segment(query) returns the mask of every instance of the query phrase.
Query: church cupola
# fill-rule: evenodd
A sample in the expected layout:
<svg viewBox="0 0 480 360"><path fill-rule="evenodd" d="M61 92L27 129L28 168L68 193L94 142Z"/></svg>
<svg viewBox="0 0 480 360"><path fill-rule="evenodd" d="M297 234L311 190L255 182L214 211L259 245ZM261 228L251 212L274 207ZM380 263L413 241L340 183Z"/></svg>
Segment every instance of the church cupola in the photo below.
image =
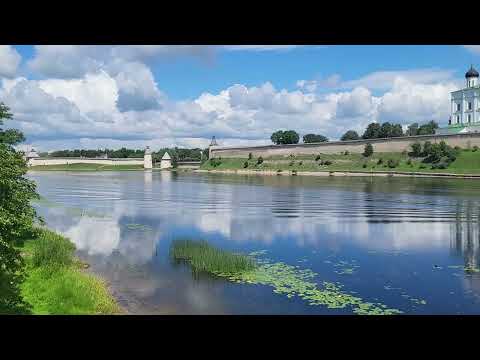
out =
<svg viewBox="0 0 480 360"><path fill-rule="evenodd" d="M467 87L474 87L478 85L478 82L479 74L477 70L473 68L473 65L472 65L465 75Z"/></svg>

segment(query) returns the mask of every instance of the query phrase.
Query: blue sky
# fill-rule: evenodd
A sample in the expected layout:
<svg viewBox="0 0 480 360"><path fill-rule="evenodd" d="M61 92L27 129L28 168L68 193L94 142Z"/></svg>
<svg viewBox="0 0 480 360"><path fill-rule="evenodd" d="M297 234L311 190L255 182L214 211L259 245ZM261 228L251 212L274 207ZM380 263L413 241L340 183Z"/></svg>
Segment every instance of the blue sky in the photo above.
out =
<svg viewBox="0 0 480 360"><path fill-rule="evenodd" d="M371 121L392 121L407 126L410 122L435 120L441 123L448 122L449 92L463 86L463 76L471 63L480 68L480 49L475 46L381 46L362 45L342 46L294 46L285 48L262 46L169 46L2 46L0 53L0 77L2 84L0 99L13 109L15 120L11 124L25 132L29 145L49 150L68 147L139 146L152 145L205 146L213 134L225 144L267 144L272 130L292 128L303 134L311 132L324 134L334 139L350 128L360 131Z"/></svg>

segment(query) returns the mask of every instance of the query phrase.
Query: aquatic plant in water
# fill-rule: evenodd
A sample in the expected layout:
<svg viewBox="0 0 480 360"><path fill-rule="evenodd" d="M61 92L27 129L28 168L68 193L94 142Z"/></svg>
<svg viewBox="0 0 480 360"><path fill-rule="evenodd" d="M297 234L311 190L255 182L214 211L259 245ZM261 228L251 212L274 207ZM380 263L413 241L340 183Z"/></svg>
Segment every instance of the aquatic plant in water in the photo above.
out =
<svg viewBox="0 0 480 360"><path fill-rule="evenodd" d="M171 249L172 258L179 260L187 260L194 269L206 271L233 282L241 284L253 284L273 287L275 293L285 295L289 298L297 296L315 306L325 306L330 309L351 308L355 314L366 315L390 315L402 313L400 310L388 308L385 304L365 302L361 298L342 291L342 285L323 281L321 289L313 279L319 275L308 269L301 269L297 266L288 265L282 262L273 262L258 257L265 252L254 252L247 255L235 255L228 252L216 249L204 242L188 241L174 241ZM241 258L243 266L237 266ZM234 262L232 256L238 256Z"/></svg>
<svg viewBox="0 0 480 360"><path fill-rule="evenodd" d="M132 224L127 224L126 227L130 230L148 231L152 230L152 228L150 226L142 224L138 224L130 223Z"/></svg>

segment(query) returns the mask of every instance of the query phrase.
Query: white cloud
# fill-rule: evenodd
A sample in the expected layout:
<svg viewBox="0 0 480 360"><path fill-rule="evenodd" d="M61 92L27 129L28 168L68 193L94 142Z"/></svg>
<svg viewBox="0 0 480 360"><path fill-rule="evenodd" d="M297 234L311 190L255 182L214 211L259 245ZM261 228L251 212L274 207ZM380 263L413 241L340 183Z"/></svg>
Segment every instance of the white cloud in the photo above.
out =
<svg viewBox="0 0 480 360"><path fill-rule="evenodd" d="M464 47L470 51L476 54L480 54L480 45L463 45L463 47Z"/></svg>
<svg viewBox="0 0 480 360"><path fill-rule="evenodd" d="M8 45L0 45L0 77L5 77L10 78L15 76L18 67L21 61L21 56L12 46Z"/></svg>
<svg viewBox="0 0 480 360"><path fill-rule="evenodd" d="M294 49L300 46L298 45L224 45L223 47L228 50L239 51L281 51Z"/></svg>

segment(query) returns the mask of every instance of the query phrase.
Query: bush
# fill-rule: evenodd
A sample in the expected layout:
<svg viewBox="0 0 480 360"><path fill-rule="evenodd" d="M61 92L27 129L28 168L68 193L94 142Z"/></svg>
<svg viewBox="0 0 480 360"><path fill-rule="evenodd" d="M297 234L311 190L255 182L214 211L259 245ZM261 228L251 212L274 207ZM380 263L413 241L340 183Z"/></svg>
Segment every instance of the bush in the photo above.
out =
<svg viewBox="0 0 480 360"><path fill-rule="evenodd" d="M213 158L212 157L209 161L211 165L211 166L216 167L220 165L221 163L220 159Z"/></svg>
<svg viewBox="0 0 480 360"><path fill-rule="evenodd" d="M420 157L422 154L422 147L420 143L418 142L416 142L411 145L412 149L411 155L414 157Z"/></svg>
<svg viewBox="0 0 480 360"><path fill-rule="evenodd" d="M398 166L399 165L399 161L395 159L389 159L387 163L388 167L390 168L394 168Z"/></svg>
<svg viewBox="0 0 480 360"><path fill-rule="evenodd" d="M344 155L349 155L350 154L348 150L347 149L344 153Z"/></svg>
<svg viewBox="0 0 480 360"><path fill-rule="evenodd" d="M260 156L257 160L257 164L259 165L263 163L264 161L262 157Z"/></svg>
<svg viewBox="0 0 480 360"><path fill-rule="evenodd" d="M302 166L303 165L303 161L300 161L299 164L299 166Z"/></svg>
<svg viewBox="0 0 480 360"><path fill-rule="evenodd" d="M412 160L413 159L409 158L406 163L408 163L406 164L412 166L413 164L412 165Z"/></svg>
<svg viewBox="0 0 480 360"><path fill-rule="evenodd" d="M449 165L443 162L441 162L437 164L433 164L431 168L432 169L446 169L448 166Z"/></svg>
<svg viewBox="0 0 480 360"><path fill-rule="evenodd" d="M249 164L248 161L245 161L243 165L243 168L248 168Z"/></svg>
<svg viewBox="0 0 480 360"><path fill-rule="evenodd" d="M315 161L319 161L321 158L320 154L319 156L318 154L315 158Z"/></svg>
<svg viewBox="0 0 480 360"><path fill-rule="evenodd" d="M362 167L365 168L367 167L367 164L365 163L363 163Z"/></svg>
<svg viewBox="0 0 480 360"><path fill-rule="evenodd" d="M328 166L333 164L333 162L329 160L325 160L323 163L323 165L327 165Z"/></svg>
<svg viewBox="0 0 480 360"><path fill-rule="evenodd" d="M459 147L458 145L454 147L454 149L456 152L460 152L462 150L460 146Z"/></svg>
<svg viewBox="0 0 480 360"><path fill-rule="evenodd" d="M35 267L59 267L71 265L73 258L75 247L71 242L62 236L47 230L43 230L40 234L38 238L33 241L32 250L32 265Z"/></svg>
<svg viewBox="0 0 480 360"><path fill-rule="evenodd" d="M377 161L377 165L379 165L383 164L383 159L381 158Z"/></svg>
<svg viewBox="0 0 480 360"><path fill-rule="evenodd" d="M277 175L281 175L279 174L283 172L282 171L281 169L277 169Z"/></svg>
<svg viewBox="0 0 480 360"><path fill-rule="evenodd" d="M292 160L289 164L289 166L293 166L295 162Z"/></svg>
<svg viewBox="0 0 480 360"><path fill-rule="evenodd" d="M365 148L363 154L364 157L368 157L372 155L374 151L373 150L373 146L369 143L368 142L365 146Z"/></svg>
<svg viewBox="0 0 480 360"><path fill-rule="evenodd" d="M250 152L248 155L248 160L251 160L253 157L252 153Z"/></svg>
<svg viewBox="0 0 480 360"><path fill-rule="evenodd" d="M474 152L478 151L479 147L475 145L472 150Z"/></svg>
<svg viewBox="0 0 480 360"><path fill-rule="evenodd" d="M428 141L426 141L423 146L423 151L422 156L428 156L430 154L432 147L432 143Z"/></svg>
<svg viewBox="0 0 480 360"><path fill-rule="evenodd" d="M427 167L423 164L421 164L419 168L421 169L425 169Z"/></svg>

